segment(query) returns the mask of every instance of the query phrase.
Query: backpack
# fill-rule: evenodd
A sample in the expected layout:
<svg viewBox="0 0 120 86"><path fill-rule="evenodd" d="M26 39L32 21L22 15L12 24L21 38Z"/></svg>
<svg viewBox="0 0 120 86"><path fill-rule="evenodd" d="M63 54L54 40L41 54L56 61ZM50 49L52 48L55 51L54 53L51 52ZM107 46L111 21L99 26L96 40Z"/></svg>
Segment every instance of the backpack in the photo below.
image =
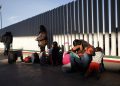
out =
<svg viewBox="0 0 120 86"><path fill-rule="evenodd" d="M62 61L63 65L70 63L70 54L66 52L64 52Z"/></svg>
<svg viewBox="0 0 120 86"><path fill-rule="evenodd" d="M28 56L24 58L24 62L26 63L30 63L31 62L31 58L32 57Z"/></svg>

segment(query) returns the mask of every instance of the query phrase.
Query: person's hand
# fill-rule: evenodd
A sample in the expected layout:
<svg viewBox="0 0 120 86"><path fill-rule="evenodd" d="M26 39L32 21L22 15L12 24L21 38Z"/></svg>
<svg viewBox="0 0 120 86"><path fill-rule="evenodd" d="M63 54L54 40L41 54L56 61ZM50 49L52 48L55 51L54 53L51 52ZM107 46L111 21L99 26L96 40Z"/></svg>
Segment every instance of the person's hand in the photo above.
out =
<svg viewBox="0 0 120 86"><path fill-rule="evenodd" d="M76 46L72 48L73 51L78 49L79 47L80 49L80 45L76 45Z"/></svg>

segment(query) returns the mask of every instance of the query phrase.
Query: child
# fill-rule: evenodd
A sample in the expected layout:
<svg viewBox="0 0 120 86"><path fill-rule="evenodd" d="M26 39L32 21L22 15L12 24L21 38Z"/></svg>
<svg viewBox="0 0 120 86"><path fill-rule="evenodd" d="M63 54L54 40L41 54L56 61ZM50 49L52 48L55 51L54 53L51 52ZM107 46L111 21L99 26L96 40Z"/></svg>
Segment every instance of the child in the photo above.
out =
<svg viewBox="0 0 120 86"><path fill-rule="evenodd" d="M95 56L92 56L92 60L86 73L85 76L85 77L89 76L93 71L97 76L96 75L97 79L99 79L100 67L100 66L102 62L103 57L104 55L101 48L100 47L96 47L95 50Z"/></svg>

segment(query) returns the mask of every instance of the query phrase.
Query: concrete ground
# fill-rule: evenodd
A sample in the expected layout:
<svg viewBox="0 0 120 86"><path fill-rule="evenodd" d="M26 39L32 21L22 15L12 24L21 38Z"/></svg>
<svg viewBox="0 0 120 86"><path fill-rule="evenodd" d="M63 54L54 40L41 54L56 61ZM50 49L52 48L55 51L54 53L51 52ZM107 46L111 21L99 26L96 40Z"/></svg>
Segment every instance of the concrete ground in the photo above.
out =
<svg viewBox="0 0 120 86"><path fill-rule="evenodd" d="M100 79L98 80L94 77L87 78L87 79L82 77L79 72L75 73L63 73L60 66L40 66L39 64L35 64L20 62L15 63L17 64L8 64L7 61L7 57L6 57L1 54L0 55L0 86L120 86L120 72L106 71L103 73L101 75Z"/></svg>

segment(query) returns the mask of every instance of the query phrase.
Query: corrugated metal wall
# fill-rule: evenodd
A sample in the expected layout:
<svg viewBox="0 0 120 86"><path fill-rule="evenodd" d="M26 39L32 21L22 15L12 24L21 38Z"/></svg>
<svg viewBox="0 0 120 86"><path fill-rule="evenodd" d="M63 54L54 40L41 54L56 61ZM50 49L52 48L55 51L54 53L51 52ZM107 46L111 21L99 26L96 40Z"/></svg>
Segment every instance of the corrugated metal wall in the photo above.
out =
<svg viewBox="0 0 120 86"><path fill-rule="evenodd" d="M87 41L91 44L97 47L98 45L104 49L105 53L105 55L120 56L120 20L120 0L77 0L67 4L54 9L41 14L23 21L13 25L7 27L1 30L0 29L0 34L1 34L6 31L12 31L14 37L19 36L37 36L37 35L39 31L39 27L41 24L46 26L47 28L49 40L49 45L51 45L52 41L56 41L60 44L58 45L63 45L65 46L65 50L68 50L72 45L72 41L75 39L83 39Z"/></svg>

